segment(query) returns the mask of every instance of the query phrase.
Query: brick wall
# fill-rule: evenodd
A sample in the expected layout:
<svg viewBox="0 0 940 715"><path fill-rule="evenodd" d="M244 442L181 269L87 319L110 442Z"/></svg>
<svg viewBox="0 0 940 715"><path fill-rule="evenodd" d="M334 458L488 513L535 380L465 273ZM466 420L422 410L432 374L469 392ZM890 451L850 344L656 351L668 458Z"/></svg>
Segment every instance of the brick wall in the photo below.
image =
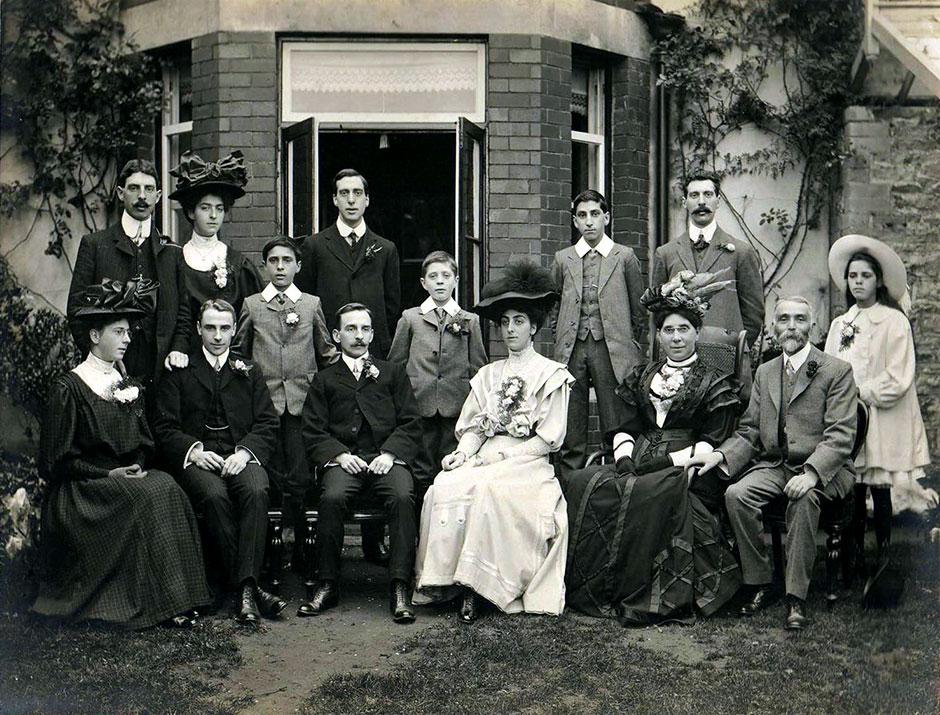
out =
<svg viewBox="0 0 940 715"><path fill-rule="evenodd" d="M870 235L888 243L896 250L906 265L913 298L911 320L914 331L917 360L916 386L934 459L940 452L940 252L937 247L940 236L940 195L937 191L937 179L940 175L940 110L935 107L851 107L846 111L845 133L852 153L842 166L840 190L837 194L834 238L849 233ZM833 316L844 310L844 297L833 295Z"/></svg>
<svg viewBox="0 0 940 715"><path fill-rule="evenodd" d="M258 255L265 241L278 233L276 202L276 154L278 141L277 104L277 70L275 37L273 33L245 32L241 33L213 33L196 38L192 45L193 109L193 151L205 158L216 159L238 149L244 153L249 175L247 195L236 203L222 230L222 235L234 247L259 263Z"/></svg>

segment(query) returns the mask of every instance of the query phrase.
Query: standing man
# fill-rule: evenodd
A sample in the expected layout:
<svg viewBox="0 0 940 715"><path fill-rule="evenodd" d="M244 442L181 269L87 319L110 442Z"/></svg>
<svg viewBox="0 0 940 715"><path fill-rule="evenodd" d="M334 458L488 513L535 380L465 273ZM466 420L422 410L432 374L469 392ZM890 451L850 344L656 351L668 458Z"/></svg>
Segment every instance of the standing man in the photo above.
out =
<svg viewBox="0 0 940 715"><path fill-rule="evenodd" d="M642 359L638 341L648 320L640 300L644 287L639 262L632 249L615 243L605 233L611 217L606 199L598 191L586 190L579 194L572 203L573 224L582 236L575 245L556 253L553 272L556 285L561 293L560 306L553 322L555 360L567 365L576 382L571 390L567 421L568 427L560 457L560 466L567 471L583 468L586 454L589 386L595 387L602 435L608 435L622 422L618 411L619 399L613 390Z"/></svg>
<svg viewBox="0 0 940 715"><path fill-rule="evenodd" d="M202 344L191 353L188 368L175 370L163 376L158 393L154 430L159 448L177 481L191 499L195 509L203 513L209 533L225 563L231 585L236 587L235 618L240 623L256 625L262 616L274 617L287 605L285 601L260 589L259 582L267 532L268 478L265 466L274 448L279 422L262 371L254 364L229 356L236 325L235 308L225 300L211 298L201 306L197 326Z"/></svg>
<svg viewBox="0 0 940 715"><path fill-rule="evenodd" d="M358 302L367 306L373 314L375 343L372 351L377 357L385 358L391 344L391 327L396 325L400 314L400 271L398 251L394 244L370 230L363 217L370 202L368 184L365 178L354 169L343 169L333 178L333 202L339 211L336 223L304 241L302 248L302 269L296 277L297 287L303 292L321 297L330 330L336 329L335 316L338 309L347 303Z"/></svg>
<svg viewBox="0 0 940 715"><path fill-rule="evenodd" d="M725 492L726 507L739 546L744 583L751 586L750 598L739 613L748 617L775 601L780 594L773 590L771 565L763 537L762 507L783 493L789 500L786 512L786 561L785 580L788 609L786 630L801 630L807 625L805 602L816 553L816 537L822 500L847 496L855 481L855 469L851 454L856 432L856 392L851 365L813 347L807 340L815 319L807 299L798 296L779 300L775 307L773 328L784 354L758 367L748 407L736 432L711 453L693 457L685 468L694 478L716 467L736 481ZM745 468L756 457L759 461L744 472Z"/></svg>
<svg viewBox="0 0 940 715"><path fill-rule="evenodd" d="M724 328L735 333L746 329L748 345L754 345L763 330L764 310L763 284L759 259L754 249L747 243L733 238L718 227L715 218L720 199L720 180L713 174L700 173L687 177L684 187L684 203L688 216L688 225L685 233L656 249L650 276L650 286L656 287L665 283L682 270L713 273L728 268L733 284L714 297L704 320L704 325Z"/></svg>
<svg viewBox="0 0 940 715"><path fill-rule="evenodd" d="M158 379L162 367L182 368L188 364L187 352L192 324L189 301L182 275L182 253L180 247L158 232L153 225L152 213L161 196L156 169L148 160L131 160L125 164L118 177L117 197L124 204L120 222L98 232L87 235L80 242L68 296L67 313L71 325L78 325L73 319L80 306L80 295L85 288L106 278L123 282L140 278L159 283L155 309L142 317L123 360L126 372L148 386ZM81 338L73 332L76 342Z"/></svg>

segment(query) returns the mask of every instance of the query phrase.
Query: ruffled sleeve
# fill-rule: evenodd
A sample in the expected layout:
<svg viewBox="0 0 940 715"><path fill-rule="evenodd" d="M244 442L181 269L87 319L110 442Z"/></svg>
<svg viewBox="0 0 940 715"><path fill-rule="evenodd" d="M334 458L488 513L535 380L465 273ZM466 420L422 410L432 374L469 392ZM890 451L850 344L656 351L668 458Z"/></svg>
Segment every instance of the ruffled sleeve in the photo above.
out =
<svg viewBox="0 0 940 715"><path fill-rule="evenodd" d="M538 400L533 416L534 433L549 445L551 453L559 450L566 434L568 405L570 385L575 380L564 367L560 367L546 380L538 394Z"/></svg>
<svg viewBox="0 0 940 715"><path fill-rule="evenodd" d="M458 440L467 432L472 430L482 435L482 431L477 426L477 418L485 409L488 393L491 388L492 375L498 375L498 369L494 363L483 367L470 379L470 391L463 405L455 427L455 434Z"/></svg>
<svg viewBox="0 0 940 715"><path fill-rule="evenodd" d="M737 380L732 376L715 372L709 375L709 385L703 398L701 410L702 414L700 439L709 442L713 447L717 446L733 433L736 420L741 411L740 392L740 386Z"/></svg>

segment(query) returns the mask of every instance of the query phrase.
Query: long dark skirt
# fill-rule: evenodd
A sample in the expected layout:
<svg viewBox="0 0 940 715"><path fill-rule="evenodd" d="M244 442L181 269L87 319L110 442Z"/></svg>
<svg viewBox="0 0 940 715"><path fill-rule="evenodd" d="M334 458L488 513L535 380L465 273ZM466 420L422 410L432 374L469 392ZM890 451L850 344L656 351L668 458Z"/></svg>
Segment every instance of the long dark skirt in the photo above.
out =
<svg viewBox="0 0 940 715"><path fill-rule="evenodd" d="M692 621L695 610L706 616L715 612L731 598L740 586L740 569L722 535L718 521L688 489L687 478L679 467L638 475L618 475L612 466L598 466L574 472L561 479L568 507L570 530L566 580L566 605L590 615L618 618L623 624L645 624L667 620Z"/></svg>
<svg viewBox="0 0 940 715"><path fill-rule="evenodd" d="M39 595L32 609L38 614L72 620L95 620L126 628L146 628L212 600L206 582L198 529L188 498L169 474L151 469L143 480L118 477L84 480L65 480L53 486L43 512L41 542L43 569Z"/></svg>

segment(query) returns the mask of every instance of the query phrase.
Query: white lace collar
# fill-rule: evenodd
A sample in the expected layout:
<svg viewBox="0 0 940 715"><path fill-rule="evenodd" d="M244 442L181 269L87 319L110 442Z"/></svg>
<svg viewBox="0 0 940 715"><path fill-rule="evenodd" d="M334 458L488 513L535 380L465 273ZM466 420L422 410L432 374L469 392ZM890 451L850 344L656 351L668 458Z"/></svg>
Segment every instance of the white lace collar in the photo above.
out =
<svg viewBox="0 0 940 715"><path fill-rule="evenodd" d="M227 254L227 246L219 240L217 235L209 237L203 237L194 231L191 238L183 247L183 256L187 265L196 271L206 271L213 270L220 262L224 264Z"/></svg>
<svg viewBox="0 0 940 715"><path fill-rule="evenodd" d="M122 376L113 363L101 359L89 352L85 360L72 370L92 391L102 398L108 398L114 385L121 381Z"/></svg>

